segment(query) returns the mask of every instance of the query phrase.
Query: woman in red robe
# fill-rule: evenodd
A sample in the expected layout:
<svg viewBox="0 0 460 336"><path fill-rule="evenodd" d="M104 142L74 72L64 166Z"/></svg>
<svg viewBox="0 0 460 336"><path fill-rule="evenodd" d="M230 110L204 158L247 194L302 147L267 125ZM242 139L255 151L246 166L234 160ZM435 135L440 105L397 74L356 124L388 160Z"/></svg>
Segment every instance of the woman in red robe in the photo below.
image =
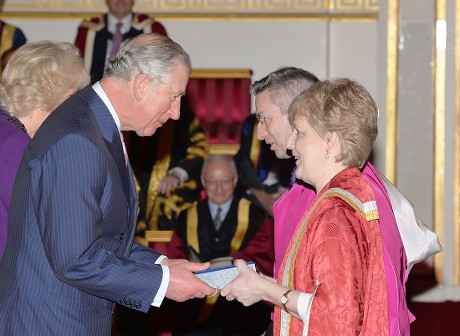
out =
<svg viewBox="0 0 460 336"><path fill-rule="evenodd" d="M360 170L368 158L377 134L377 119L378 111L374 101L366 89L353 80L341 78L319 82L313 85L293 101L289 109L289 118L295 130L287 142L296 160L296 177L312 185L318 194L298 225L283 260L277 280L253 272L240 261L235 262L241 275L220 292L230 300L237 299L247 306L263 299L275 304L274 335L389 335L387 294L384 265L382 237L379 229L378 214L374 193L368 183L362 178Z"/></svg>

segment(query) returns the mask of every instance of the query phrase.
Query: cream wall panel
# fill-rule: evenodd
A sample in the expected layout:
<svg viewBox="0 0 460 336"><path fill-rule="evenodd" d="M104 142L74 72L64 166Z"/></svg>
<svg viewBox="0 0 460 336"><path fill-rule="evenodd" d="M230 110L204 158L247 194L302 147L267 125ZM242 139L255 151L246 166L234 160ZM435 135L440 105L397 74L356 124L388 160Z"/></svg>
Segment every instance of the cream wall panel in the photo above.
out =
<svg viewBox="0 0 460 336"><path fill-rule="evenodd" d="M193 66L199 68L249 68L253 70L253 80L259 79L275 69L284 66L298 66L309 70L321 78L327 78L327 23L300 21L279 22L259 21L254 22L238 21L227 22L223 21L207 22L189 21L185 22L177 21L162 21L170 37L182 45L186 51L190 54ZM77 28L80 21L71 19L59 20L36 20L8 19L9 22L22 28L30 42L44 39L59 40L73 42L75 38Z"/></svg>
<svg viewBox="0 0 460 336"><path fill-rule="evenodd" d="M376 100L377 95L377 68L376 64L377 60L377 47L378 35L377 24L374 22L330 22L329 54L328 58L329 74L330 77L351 77L364 85Z"/></svg>
<svg viewBox="0 0 460 336"><path fill-rule="evenodd" d="M428 226L433 227L433 205L434 149L433 88L432 68L433 42L433 20L426 22L406 22L401 25L400 54L400 73L398 103L398 124L397 183L398 187L411 201L417 210L417 214Z"/></svg>
<svg viewBox="0 0 460 336"><path fill-rule="evenodd" d="M58 41L74 42L77 30L80 20L78 19L50 20L52 19L45 20L39 19L10 19L8 18L4 20L21 28L25 34L29 42L33 42L45 39L49 40Z"/></svg>
<svg viewBox="0 0 460 336"><path fill-rule="evenodd" d="M326 23L322 22L315 23L307 22L166 22L165 24L171 37L181 44L190 53L194 67L240 67L253 69L253 79L259 79L277 68L284 66L296 66L308 69L321 78L326 77L326 62L327 58L326 49Z"/></svg>

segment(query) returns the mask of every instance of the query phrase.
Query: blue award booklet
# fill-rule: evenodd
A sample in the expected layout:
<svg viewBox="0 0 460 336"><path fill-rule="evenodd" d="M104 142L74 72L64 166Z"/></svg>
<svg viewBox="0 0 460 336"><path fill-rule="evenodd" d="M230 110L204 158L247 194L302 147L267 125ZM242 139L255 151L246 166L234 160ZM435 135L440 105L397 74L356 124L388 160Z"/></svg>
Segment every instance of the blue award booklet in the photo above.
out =
<svg viewBox="0 0 460 336"><path fill-rule="evenodd" d="M238 274L238 270L237 267L233 265L211 268L206 270L202 271L195 272L195 275L200 279L208 284L214 288L221 289L225 287L225 286L236 278ZM254 262L247 262L248 266L256 272L256 266Z"/></svg>

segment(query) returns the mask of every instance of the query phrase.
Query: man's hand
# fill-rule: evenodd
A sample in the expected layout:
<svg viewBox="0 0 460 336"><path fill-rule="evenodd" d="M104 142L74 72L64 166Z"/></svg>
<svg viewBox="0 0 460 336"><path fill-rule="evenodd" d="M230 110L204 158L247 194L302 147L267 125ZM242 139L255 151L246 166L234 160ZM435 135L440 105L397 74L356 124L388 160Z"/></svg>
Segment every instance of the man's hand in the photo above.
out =
<svg viewBox="0 0 460 336"><path fill-rule="evenodd" d="M166 258L161 261L161 264L168 266L170 273L170 278L166 294L167 298L180 302L195 298L202 298L206 296L211 296L215 294L216 290L196 277L194 273L195 272L207 269L211 266L209 262L201 263L190 262L184 259L170 259Z"/></svg>
<svg viewBox="0 0 460 336"><path fill-rule="evenodd" d="M158 188L158 192L161 194L165 195L169 195L169 193L175 189L180 186L181 183L180 178L175 175L166 175L160 182Z"/></svg>

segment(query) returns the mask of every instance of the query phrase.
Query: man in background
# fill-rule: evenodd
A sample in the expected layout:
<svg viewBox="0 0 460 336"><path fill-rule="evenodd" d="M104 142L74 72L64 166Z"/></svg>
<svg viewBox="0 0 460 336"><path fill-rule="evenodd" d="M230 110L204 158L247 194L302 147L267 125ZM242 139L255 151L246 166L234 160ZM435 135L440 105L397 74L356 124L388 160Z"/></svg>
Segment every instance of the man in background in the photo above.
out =
<svg viewBox="0 0 460 336"><path fill-rule="evenodd" d="M141 14L133 13L134 0L105 0L108 7L108 13L91 18L82 22L78 29L75 44L79 49L84 59L85 69L90 73L92 84L98 81L102 78L107 65L108 58L115 56L119 48L129 39L143 33L156 33L167 36L166 31L162 24L145 14Z"/></svg>
<svg viewBox="0 0 460 336"><path fill-rule="evenodd" d="M194 261L209 261L215 267L232 265L234 259L242 259L255 262L259 270L265 274L272 274L274 256L273 251L273 222L263 209L247 200L234 194L238 177L236 168L231 156L212 155L205 160L201 176L202 183L207 195L205 199L195 204L180 215L167 254L170 258L187 258ZM175 323L177 335L219 335L223 336L240 335L261 335L266 328L270 320L271 307L262 301L248 308L236 301L230 302L219 296L193 300L186 303L173 303L173 315L182 317Z"/></svg>
<svg viewBox="0 0 460 336"><path fill-rule="evenodd" d="M5 22L0 20L0 57L3 57L4 53L10 50L15 50L27 42L26 38L24 34L20 28L16 27ZM0 0L0 12L2 12L5 0ZM0 79L2 74L2 70L0 70ZM2 67L3 70L3 64Z"/></svg>

